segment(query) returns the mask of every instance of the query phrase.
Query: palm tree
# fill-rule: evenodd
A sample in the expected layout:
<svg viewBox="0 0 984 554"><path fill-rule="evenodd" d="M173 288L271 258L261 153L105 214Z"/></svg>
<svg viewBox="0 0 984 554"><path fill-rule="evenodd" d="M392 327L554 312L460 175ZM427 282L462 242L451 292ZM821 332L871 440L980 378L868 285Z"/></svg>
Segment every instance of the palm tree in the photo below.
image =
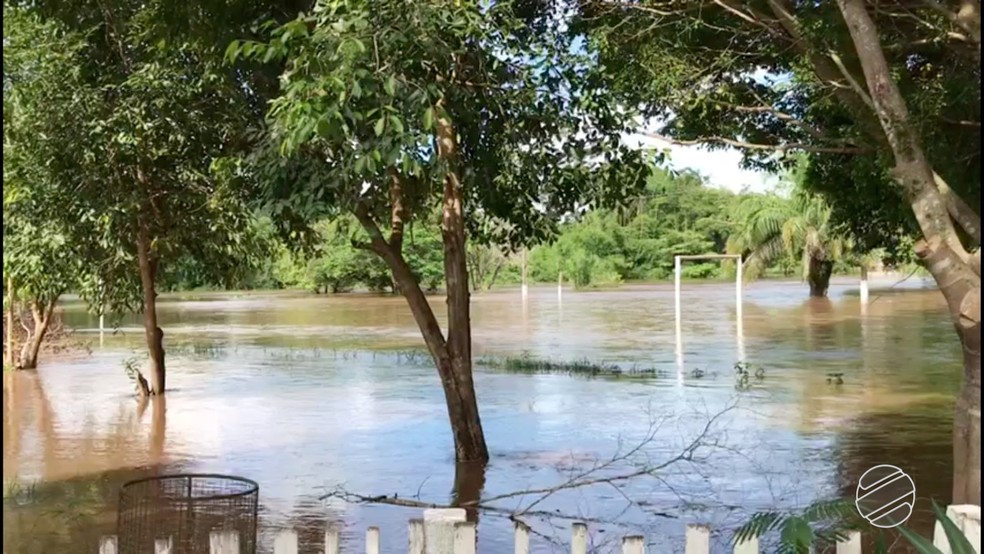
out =
<svg viewBox="0 0 984 554"><path fill-rule="evenodd" d="M849 239L837 233L831 220L831 209L820 197L796 189L790 199L776 194L754 195L746 196L740 201L735 214L737 229L728 239L726 248L729 254L742 254L745 260L744 273L748 279L758 278L769 267L784 257L801 258L803 267L803 277L809 284L811 297L826 297L834 262L840 260L851 247Z"/></svg>

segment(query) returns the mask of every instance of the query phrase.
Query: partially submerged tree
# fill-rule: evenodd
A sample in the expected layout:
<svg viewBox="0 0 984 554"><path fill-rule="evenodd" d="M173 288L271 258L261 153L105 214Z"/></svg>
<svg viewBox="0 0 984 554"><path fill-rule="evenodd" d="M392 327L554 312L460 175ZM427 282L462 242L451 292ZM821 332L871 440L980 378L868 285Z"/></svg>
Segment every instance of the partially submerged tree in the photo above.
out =
<svg viewBox="0 0 984 554"><path fill-rule="evenodd" d="M238 77L223 64L224 26L234 32L248 27L250 13L219 4L120 1L65 3L5 2L5 100L9 78L31 111L21 116L30 119L45 170L54 176L38 201L44 203L46 216L67 226L84 226L88 232L76 234L75 250L90 261L93 275L78 290L94 307L106 305L118 312L142 310L149 358L147 394L163 394L166 381L163 334L157 319L157 298L163 264L192 259L218 278L233 276L251 250L248 229L250 215L237 195L240 189L223 177L222 160L247 144L241 137L250 113ZM52 59L63 72L38 71ZM9 36L6 16L16 16ZM8 53L17 64L8 66Z"/></svg>
<svg viewBox="0 0 984 554"><path fill-rule="evenodd" d="M5 322L6 343L4 365L18 369L33 369L37 367L39 353L55 316L55 309L60 297L74 287L81 272L80 261L73 254L66 232L54 225L31 216L31 203L26 193L8 179L5 165L3 229L3 268L6 315ZM15 337L19 334L17 326L22 326L24 334L18 355Z"/></svg>
<svg viewBox="0 0 984 554"><path fill-rule="evenodd" d="M974 0L869 3L862 0L823 2L702 0L623 2L616 0L583 0L576 32L588 32L602 62L611 70L614 88L633 95L649 117L663 122L652 134L676 143L734 147L744 151L747 162L773 168L794 161L782 155L791 151L809 152L814 167L807 184L826 193L843 221L855 221L854 230L863 238L895 239L901 229L911 229L921 237L916 253L941 288L963 350L964 377L955 412L953 503L980 504L980 218L976 208L980 198L980 1ZM884 246L873 239L863 247Z"/></svg>
<svg viewBox="0 0 984 554"><path fill-rule="evenodd" d="M53 321L55 307L61 295L77 287L86 269L81 250L74 247L86 229L79 224L59 217L58 208L47 200L60 187L70 187L64 176L51 169L50 159L61 154L59 147L75 138L74 123L53 109L71 99L75 66L72 58L84 47L79 38L64 34L57 26L4 4L3 190L3 262L5 318L5 366L31 370L37 366L39 353ZM18 352L15 337L23 338Z"/></svg>
<svg viewBox="0 0 984 554"><path fill-rule="evenodd" d="M737 229L728 239L728 252L732 254L744 254L745 276L750 279L760 277L766 269L785 257L802 259L802 277L808 283L810 297L826 297L835 262L842 260L850 247L850 240L837 232L831 220L831 209L820 196L797 190L791 199L774 194L746 196L741 199L735 213Z"/></svg>
<svg viewBox="0 0 984 554"><path fill-rule="evenodd" d="M488 238L504 244L520 244L549 232L557 215L585 203L608 201L639 183L642 171L620 172L622 158L638 158L619 146L619 117L600 102L599 80L559 28L549 8L541 13L520 2L405 2L401 0L321 0L311 13L276 29L269 43L239 42L229 48L231 59L285 60L280 95L272 101L269 114L271 143L267 148L284 156L269 156L256 170L274 214L282 223L302 223L324 215L354 214L369 238L357 245L384 260L410 307L437 368L444 390L458 461L487 461L488 455L473 382L467 240L488 228L500 230ZM408 262L404 247L409 223L438 226L427 217L439 209L448 316L445 334ZM484 225L490 221L509 222L505 225Z"/></svg>

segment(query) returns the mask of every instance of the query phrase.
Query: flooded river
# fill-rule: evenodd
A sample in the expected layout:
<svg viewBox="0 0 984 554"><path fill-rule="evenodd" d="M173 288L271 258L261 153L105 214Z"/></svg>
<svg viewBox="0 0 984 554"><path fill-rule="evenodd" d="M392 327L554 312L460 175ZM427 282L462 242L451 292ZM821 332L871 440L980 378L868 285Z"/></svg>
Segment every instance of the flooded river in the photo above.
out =
<svg viewBox="0 0 984 554"><path fill-rule="evenodd" d="M446 505L455 499L554 486L576 472L640 446L637 453L610 469L616 473L675 459L699 436L711 417L733 406L715 420L692 459L671 463L651 477L632 479L618 490L608 485L562 491L537 504L536 509L593 520L618 520L619 525L592 525L591 542L601 545L625 533L642 533L663 552L681 551L686 523L710 524L719 547L731 538L729 532L757 510L798 508L821 499L853 494L859 476L870 466L890 462L911 474L924 511L930 497L949 497L951 404L959 383L959 348L939 293L916 282L887 292L874 287L868 307L859 305L855 282L835 282L829 300L808 300L802 283L759 282L746 287L742 324L737 326L734 286L723 284L686 285L682 302L682 354L677 356L672 286L625 287L614 291L577 292L535 287L524 302L517 290L476 295L472 303L476 358L523 356L560 361L581 359L659 371L644 378L508 373L479 362L475 381L492 460L484 475L456 475L441 386L404 301L399 298L366 296L220 295L160 303L160 322L166 333L169 391L165 403L138 404L123 371L124 360L141 351L142 332L135 317L123 320L120 333L99 337L98 322L77 306L68 306L64 320L92 345L92 355L44 359L40 371L5 374L3 407L4 553L93 553L98 535L113 532L119 485L137 477L182 471L215 472L249 477L260 484L261 550L267 551L277 528L296 527L309 547L317 547L326 522L343 525L345 546L360 551L365 527L380 526L384 552L405 550L407 518L419 516L419 510L320 499L338 487L368 495L393 494ZM479 519L480 552L511 552L511 521L490 512ZM550 543L568 536L569 520L534 518L534 552L562 551ZM733 364L741 357L763 370L746 390L737 390ZM501 502L508 509L530 504L537 495ZM842 385L827 375L843 372ZM922 511L915 526L927 529ZM433 298L438 313L444 298Z"/></svg>

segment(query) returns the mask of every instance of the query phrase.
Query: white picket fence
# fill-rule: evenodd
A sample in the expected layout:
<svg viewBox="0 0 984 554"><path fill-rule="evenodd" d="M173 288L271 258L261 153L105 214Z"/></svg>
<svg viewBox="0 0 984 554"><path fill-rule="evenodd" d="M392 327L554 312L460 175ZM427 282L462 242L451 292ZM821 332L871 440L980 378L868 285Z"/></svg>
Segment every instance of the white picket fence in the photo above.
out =
<svg viewBox="0 0 984 554"><path fill-rule="evenodd" d="M408 554L476 554L477 540L475 523L467 522L465 511L461 509L425 510L423 519L410 519L408 532ZM958 525L980 554L980 506L949 506L948 514ZM687 525L685 554L710 554L710 528L700 525ZM210 554L240 554L240 538L235 531L212 531L210 538ZM273 547L274 554L301 554L296 531L286 530L276 536ZM588 526L583 523L573 523L570 546L570 554L587 554L589 550ZM516 522L514 533L514 554L530 554L530 530L524 523ZM621 550L622 554L645 554L647 550L645 538L639 535L622 537ZM848 540L837 545L836 554L861 554L861 535L855 532L850 535ZM340 532L330 527L324 535L324 554L340 554ZM381 554L379 527L369 527L366 533L365 554ZM734 554L760 554L758 539L752 539L733 547ZM107 536L100 541L99 554L119 554L116 536ZM937 524L933 543L945 554L949 554L948 543L941 525ZM171 554L171 539L161 538L156 541L154 554ZM654 552L666 552L657 547ZM310 550L304 553L316 554Z"/></svg>

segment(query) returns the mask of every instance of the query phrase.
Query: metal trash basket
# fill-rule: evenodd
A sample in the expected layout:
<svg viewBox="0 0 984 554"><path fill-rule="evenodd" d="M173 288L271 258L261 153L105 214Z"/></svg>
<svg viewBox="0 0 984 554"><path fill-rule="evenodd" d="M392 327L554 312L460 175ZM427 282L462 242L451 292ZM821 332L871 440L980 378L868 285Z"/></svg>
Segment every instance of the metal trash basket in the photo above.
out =
<svg viewBox="0 0 984 554"><path fill-rule="evenodd" d="M153 477L131 481L123 485L120 493L117 529L119 554L150 554L155 552L155 542L159 540L168 541L171 547L170 554L209 554L210 534L214 531L234 531L238 536L240 554L256 554L258 495L258 483L239 477L211 474L182 474Z"/></svg>

